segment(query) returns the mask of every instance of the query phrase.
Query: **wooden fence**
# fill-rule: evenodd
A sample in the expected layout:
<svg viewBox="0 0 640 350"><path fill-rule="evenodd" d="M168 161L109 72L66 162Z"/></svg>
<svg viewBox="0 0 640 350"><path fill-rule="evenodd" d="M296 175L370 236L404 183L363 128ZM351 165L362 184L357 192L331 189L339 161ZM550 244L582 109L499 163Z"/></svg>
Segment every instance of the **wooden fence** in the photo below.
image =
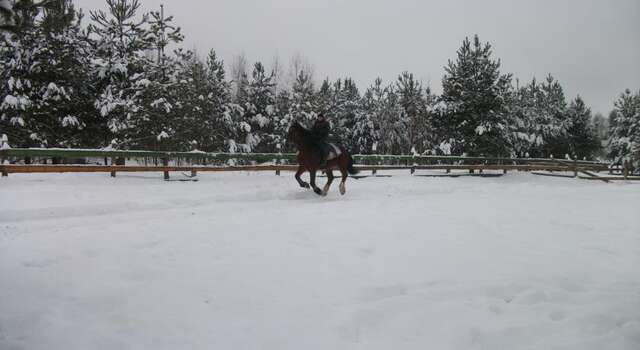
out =
<svg viewBox="0 0 640 350"><path fill-rule="evenodd" d="M57 149L0 149L0 171L4 177L11 173L76 173L80 172L93 173L97 172L108 173L115 177L118 172L162 172L167 180L170 172L188 172L192 175L202 172L259 171L274 171L278 175L282 171L296 171L295 154L288 153L282 154L255 153L249 154L186 152L122 151L106 150ZM404 155L353 155L357 169L374 173L384 170L409 170L412 174L419 170L443 170L447 172L464 170L470 173L488 171L537 171L572 172L575 178L580 172L590 178L599 178L594 172L608 171L608 164L598 162L571 160L518 158ZM126 160L135 160L137 165L125 165ZM94 164L76 164L86 162L92 159Z"/></svg>

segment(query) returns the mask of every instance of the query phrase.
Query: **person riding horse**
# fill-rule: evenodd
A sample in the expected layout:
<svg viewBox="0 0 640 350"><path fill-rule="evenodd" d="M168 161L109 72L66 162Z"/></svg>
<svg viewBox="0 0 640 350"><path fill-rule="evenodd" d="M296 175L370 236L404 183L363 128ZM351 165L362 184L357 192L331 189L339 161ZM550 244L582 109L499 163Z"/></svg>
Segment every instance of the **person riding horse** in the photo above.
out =
<svg viewBox="0 0 640 350"><path fill-rule="evenodd" d="M318 152L320 159L320 164L322 167L326 166L328 158L330 151L330 146L327 141L330 131L331 126L329 120L323 115L325 114L320 113L317 118L311 130L312 141Z"/></svg>

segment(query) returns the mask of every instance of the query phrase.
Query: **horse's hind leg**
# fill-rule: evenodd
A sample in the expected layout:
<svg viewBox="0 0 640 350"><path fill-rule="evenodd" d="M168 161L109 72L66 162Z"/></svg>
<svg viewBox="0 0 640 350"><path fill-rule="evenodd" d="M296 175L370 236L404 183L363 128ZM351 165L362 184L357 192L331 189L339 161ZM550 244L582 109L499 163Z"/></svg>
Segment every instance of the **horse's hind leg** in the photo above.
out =
<svg viewBox="0 0 640 350"><path fill-rule="evenodd" d="M316 194L321 195L322 195L322 190L316 186L316 170L311 170L310 173L310 183L313 190Z"/></svg>
<svg viewBox="0 0 640 350"><path fill-rule="evenodd" d="M326 172L328 180L323 189L323 195L326 196L334 179L334 177L333 173L331 169L327 169Z"/></svg>
<svg viewBox="0 0 640 350"><path fill-rule="evenodd" d="M344 195L346 192L346 181L348 177L348 172L346 168L347 167L341 167L340 169L342 177L341 184L340 182L339 188L341 195Z"/></svg>
<svg viewBox="0 0 640 350"><path fill-rule="evenodd" d="M308 183L304 182L301 178L301 175L305 172L305 168L301 165L300 165L295 175L295 177L301 188L308 188L310 187Z"/></svg>

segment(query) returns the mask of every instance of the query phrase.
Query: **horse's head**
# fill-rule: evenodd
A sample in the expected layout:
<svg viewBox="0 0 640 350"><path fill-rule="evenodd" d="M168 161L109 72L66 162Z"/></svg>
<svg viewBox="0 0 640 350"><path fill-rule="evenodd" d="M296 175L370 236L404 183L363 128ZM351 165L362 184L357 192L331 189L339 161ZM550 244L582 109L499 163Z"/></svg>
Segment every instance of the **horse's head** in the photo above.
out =
<svg viewBox="0 0 640 350"><path fill-rule="evenodd" d="M287 136L287 140L298 146L302 144L305 128L297 121L293 121L288 130Z"/></svg>

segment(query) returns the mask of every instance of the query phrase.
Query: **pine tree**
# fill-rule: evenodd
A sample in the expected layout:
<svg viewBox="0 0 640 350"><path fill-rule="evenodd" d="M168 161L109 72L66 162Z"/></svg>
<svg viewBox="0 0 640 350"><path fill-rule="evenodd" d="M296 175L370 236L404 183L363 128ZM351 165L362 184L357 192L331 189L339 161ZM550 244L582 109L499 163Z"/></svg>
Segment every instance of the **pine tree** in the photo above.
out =
<svg viewBox="0 0 640 350"><path fill-rule="evenodd" d="M548 130L550 123L546 118L542 110L543 93L535 78L530 83L522 87L515 88L511 94L509 106L509 127L511 134L511 138L510 142L513 156L528 157L542 156L542 148L546 139L550 134Z"/></svg>
<svg viewBox="0 0 640 350"><path fill-rule="evenodd" d="M317 114L317 106L315 98L315 92L314 85L312 81L311 75L301 69L294 82L291 91L291 101L287 119L289 123L294 120L307 124L311 123L315 118Z"/></svg>
<svg viewBox="0 0 640 350"><path fill-rule="evenodd" d="M621 162L626 159L630 159L636 162L640 161L640 91L634 94L628 89L623 92L614 104L615 108L610 119L609 140L608 145L610 156L615 162Z"/></svg>
<svg viewBox="0 0 640 350"><path fill-rule="evenodd" d="M467 38L463 42L462 47L458 50L456 62L449 61L443 81L443 89L442 100L447 106L447 114L449 133L454 140L454 152L475 155L494 156L510 154L508 138L505 98L510 87L511 75L501 75L500 70L500 61L491 59L492 52L490 43L482 44L476 34L472 44Z"/></svg>
<svg viewBox="0 0 640 350"><path fill-rule="evenodd" d="M165 17L163 8L159 11L150 12L149 28L144 28L144 38L149 44L148 48L158 53L157 57L153 58L146 55L137 59L144 63L140 72L129 78L135 83L128 89L131 94L130 100L135 109L130 113L126 127L118 131L129 140L127 145L132 148L136 148L160 150L188 150L193 140L187 139L188 128L192 126L193 113L197 111L197 105L192 105L185 106L185 100L192 97L178 93L184 88L180 85L187 85L193 82L191 66L190 62L194 60L193 53L176 50L174 57L167 55L164 49L171 44L179 44L183 39L180 28L172 24L173 16ZM191 108L187 113L181 112ZM186 62L186 67L182 66Z"/></svg>
<svg viewBox="0 0 640 350"><path fill-rule="evenodd" d="M423 89L422 84L414 79L413 73L403 72L398 78L396 82L396 90L399 97L399 102L402 110L400 118L406 129L407 138L406 144L402 146L404 153L422 151L432 148L433 144L430 132L429 118L427 108L427 101L425 97L425 93L430 97L430 92Z"/></svg>
<svg viewBox="0 0 640 350"><path fill-rule="evenodd" d="M335 82L333 87L334 95L334 106L329 114L332 118L333 126L332 138L336 141L343 144L348 148L355 148L353 131L355 124L361 113L360 104L360 95L355 83L352 79L348 78L343 81L339 79Z"/></svg>
<svg viewBox="0 0 640 350"><path fill-rule="evenodd" d="M203 150L213 151L230 150L235 146L235 140L232 139L235 129L235 125L231 113L233 106L231 102L231 89L230 85L226 80L226 74L223 61L217 57L216 51L211 51L207 59L206 66L206 89L202 92L204 97L201 101L205 102L206 118L203 122L204 124L200 132L202 141L201 144Z"/></svg>
<svg viewBox="0 0 640 350"><path fill-rule="evenodd" d="M568 147L571 152L571 156L575 159L581 159L586 158L590 159L594 157L600 149L600 143L597 135L592 126L592 119L591 110L587 107L582 98L579 96L571 102L567 112L568 117L567 138Z"/></svg>
<svg viewBox="0 0 640 350"><path fill-rule="evenodd" d="M327 77L322 83L320 88L318 91L315 99L317 104L318 112L328 114L332 113L335 109L336 95L335 91L333 89L333 85Z"/></svg>
<svg viewBox="0 0 640 350"><path fill-rule="evenodd" d="M106 121L109 129L117 139L117 143L125 147L134 140L128 132L132 127L131 119L141 106L136 105L137 94L140 87L144 87L147 83L142 73L149 61L145 56L145 50L153 50L153 40L149 40L146 36L146 26L148 22L148 15L144 14L141 19L136 18L140 5L139 0L107 0L108 11L90 11L92 22L89 27L90 33L96 38L93 43L96 53L93 63L94 78L92 83L99 91L95 106Z"/></svg>
<svg viewBox="0 0 640 350"><path fill-rule="evenodd" d="M0 59L4 68L0 73L1 80L5 83L0 90L0 126L4 125L16 146L47 146L54 147L97 146L100 134L99 122L93 109L91 99L95 92L87 85L89 61L92 54L86 35L81 29L80 24L81 18L70 0L57 0L50 3L38 18L32 19L34 25L26 27L12 35L3 35L0 50Z"/></svg>
<svg viewBox="0 0 640 350"><path fill-rule="evenodd" d="M556 156L563 157L572 152L567 141L568 137L568 130L570 123L567 112L567 105L564 93L562 87L550 74L541 86L541 96L538 100L539 105L538 108L540 112L536 120L543 142L542 148L540 150L540 155L546 157Z"/></svg>
<svg viewBox="0 0 640 350"><path fill-rule="evenodd" d="M275 151L277 147L278 137L274 135L275 129L275 125L278 123L273 89L275 85L273 73L267 74L263 65L258 61L254 66L252 77L247 86L247 102L245 105L245 113L244 120L251 126L251 132L246 137L246 144L250 145L252 151L261 152Z"/></svg>
<svg viewBox="0 0 640 350"><path fill-rule="evenodd" d="M407 139L406 120L403 119L403 112L399 97L395 90L395 85L390 85L386 87L382 87L380 80L377 80L373 87L374 97L378 102L378 107L376 112L375 121L378 131L379 143L376 147L376 151L381 154L402 154L406 149Z"/></svg>
<svg viewBox="0 0 640 350"><path fill-rule="evenodd" d="M352 132L352 151L362 154L372 154L376 152L379 140L377 127L375 122L379 106L379 102L375 93L375 87L370 87L364 94L360 103L361 114L356 115Z"/></svg>

